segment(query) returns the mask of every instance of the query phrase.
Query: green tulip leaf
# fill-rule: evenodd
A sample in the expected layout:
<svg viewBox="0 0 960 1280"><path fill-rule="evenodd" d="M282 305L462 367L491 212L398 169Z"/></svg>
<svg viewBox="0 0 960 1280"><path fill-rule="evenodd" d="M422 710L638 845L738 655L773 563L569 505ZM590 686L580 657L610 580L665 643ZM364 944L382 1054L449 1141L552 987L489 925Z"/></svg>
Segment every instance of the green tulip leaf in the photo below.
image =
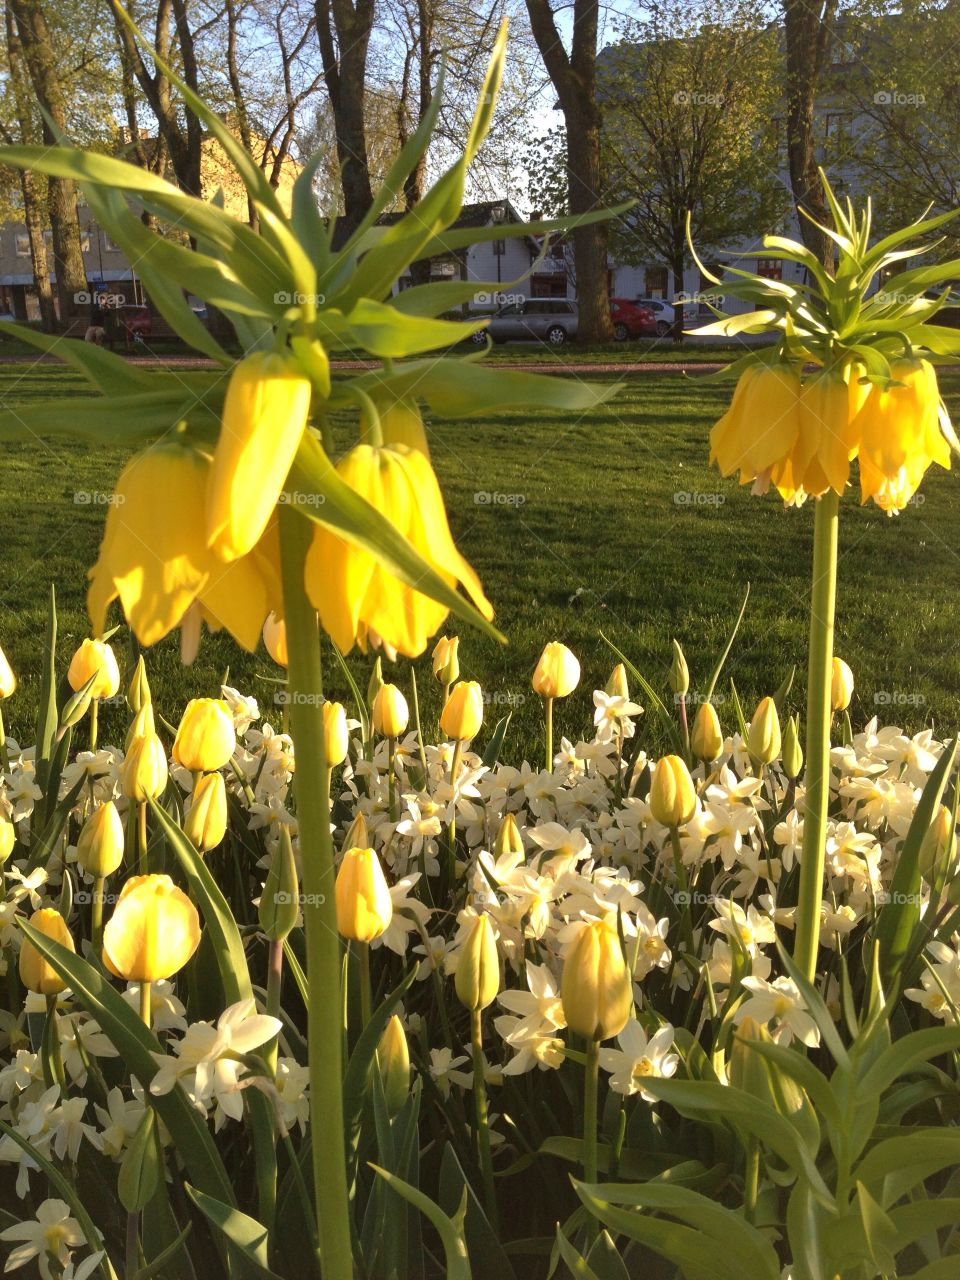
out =
<svg viewBox="0 0 960 1280"><path fill-rule="evenodd" d="M229 1252L237 1263L241 1273L257 1276L265 1276L270 1280L282 1280L268 1266L268 1233L263 1224L236 1209L198 1190L186 1182L183 1187L190 1199L216 1231L223 1236Z"/></svg>

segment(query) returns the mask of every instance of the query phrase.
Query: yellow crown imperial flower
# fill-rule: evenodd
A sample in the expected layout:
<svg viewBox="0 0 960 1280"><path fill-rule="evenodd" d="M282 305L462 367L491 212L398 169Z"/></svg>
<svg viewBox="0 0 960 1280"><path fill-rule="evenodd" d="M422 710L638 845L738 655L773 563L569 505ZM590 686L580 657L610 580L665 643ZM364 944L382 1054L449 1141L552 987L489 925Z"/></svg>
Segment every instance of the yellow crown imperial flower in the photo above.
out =
<svg viewBox="0 0 960 1280"><path fill-rule="evenodd" d="M103 932L103 959L105 966L111 973L128 981L143 983L168 979L184 967L194 954L200 941L200 922L197 908L166 874L134 876L124 884L113 913Z"/></svg>
<svg viewBox="0 0 960 1280"><path fill-rule="evenodd" d="M206 521L208 543L223 560L232 561L249 553L260 539L275 508L304 432L310 407L311 385L294 357L279 353L255 353L238 362L231 375L224 403L221 427L207 484Z"/></svg>
<svg viewBox="0 0 960 1280"><path fill-rule="evenodd" d="M393 912L392 898L379 860L373 848L354 847L345 852L335 883L335 895L338 931L347 939L365 942L370 942L383 934L390 924Z"/></svg>
<svg viewBox="0 0 960 1280"><path fill-rule="evenodd" d="M587 923L579 933L564 961L561 983L561 1002L567 1026L571 1031L593 1040L605 1040L620 1034L629 1019L633 1004L632 986L616 927L606 919Z"/></svg>
<svg viewBox="0 0 960 1280"><path fill-rule="evenodd" d="M916 491L928 467L934 462L948 470L950 466L950 449L940 429L940 396L935 370L927 360L894 362L891 366L891 377L896 381L887 389L874 385L870 390L853 425L858 437L861 496L862 505L871 499L882 509L892 514L903 510Z"/></svg>
<svg viewBox="0 0 960 1280"><path fill-rule="evenodd" d="M324 526L317 525L307 559L305 577L307 593L320 615L321 623L344 654L356 643L365 652L370 642L413 658L420 655L448 615L448 608L400 581L364 550L343 540ZM341 479L383 514L449 586L461 583L483 616L489 620L494 614L476 574L456 548L450 532L439 485L427 457L420 451L401 444L380 447L362 444L349 451L336 467Z"/></svg>
<svg viewBox="0 0 960 1280"><path fill-rule="evenodd" d="M225 702L219 699L201 698L189 701L182 716L172 750L173 760L192 772L213 772L227 764L236 749L236 737L233 719Z"/></svg>
<svg viewBox="0 0 960 1280"><path fill-rule="evenodd" d="M262 550L225 565L208 546L203 513L211 462L208 456L178 443L163 443L139 453L126 465L116 484L116 501L109 506L98 560L89 573L88 609L96 634L104 632L108 605L119 596L125 616L141 644L152 646L175 628L196 618L195 604L211 629L226 628L247 651L255 650L268 609L269 568Z"/></svg>
<svg viewBox="0 0 960 1280"><path fill-rule="evenodd" d="M24 938L21 946L19 958L19 973L21 982L30 991L45 996L56 996L66 989L67 985L49 962L29 940ZM29 921L30 925L45 936L74 952L76 947L62 914L54 908L41 908L33 913Z"/></svg>
<svg viewBox="0 0 960 1280"><path fill-rule="evenodd" d="M120 676L116 658L111 647L102 641L86 638L81 644L72 657L67 674L69 684L75 692L81 690L92 677L94 681L88 692L91 699L113 698L119 689Z"/></svg>
<svg viewBox="0 0 960 1280"><path fill-rule="evenodd" d="M197 850L203 853L215 848L222 842L226 833L228 817L226 790L222 774L215 772L204 775L198 780L194 788L190 807L184 823L184 831Z"/></svg>
<svg viewBox="0 0 960 1280"><path fill-rule="evenodd" d="M710 432L710 461L716 463L722 475L727 476L739 471L741 483L753 483L759 477L768 476L775 465L790 454L796 442L800 426L799 412L800 378L792 366L785 364L770 366L750 366L739 377L729 409Z"/></svg>
<svg viewBox="0 0 960 1280"><path fill-rule="evenodd" d="M483 696L479 683L472 681L460 681L452 690L441 713L440 723L442 731L452 740L466 741L476 736L482 724L484 711Z"/></svg>

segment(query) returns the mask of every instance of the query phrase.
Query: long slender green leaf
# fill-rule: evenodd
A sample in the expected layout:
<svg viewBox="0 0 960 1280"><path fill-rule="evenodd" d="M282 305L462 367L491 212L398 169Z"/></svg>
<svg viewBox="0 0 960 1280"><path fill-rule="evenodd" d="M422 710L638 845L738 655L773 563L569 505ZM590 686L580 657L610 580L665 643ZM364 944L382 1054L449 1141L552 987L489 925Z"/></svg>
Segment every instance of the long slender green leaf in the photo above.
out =
<svg viewBox="0 0 960 1280"><path fill-rule="evenodd" d="M446 1263L446 1280L471 1280L471 1269L464 1236L464 1225L467 1197L465 1192L457 1213L453 1218L448 1218L436 1204L416 1188L375 1164L371 1164L371 1168L396 1192L424 1214L436 1229L443 1245Z"/></svg>

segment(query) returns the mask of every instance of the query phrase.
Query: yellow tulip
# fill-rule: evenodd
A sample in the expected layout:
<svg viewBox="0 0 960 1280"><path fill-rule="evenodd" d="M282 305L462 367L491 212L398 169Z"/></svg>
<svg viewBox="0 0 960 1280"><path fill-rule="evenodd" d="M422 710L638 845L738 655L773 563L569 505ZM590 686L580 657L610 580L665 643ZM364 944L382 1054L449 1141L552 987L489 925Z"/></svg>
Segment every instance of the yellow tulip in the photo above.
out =
<svg viewBox="0 0 960 1280"><path fill-rule="evenodd" d="M322 624L342 652L347 653L356 642L365 653L369 643L416 658L448 616L448 609L397 579L367 553L318 524L307 559L305 581L310 600L318 610ZM440 489L427 457L419 450L402 444L380 447L363 444L352 449L336 466L341 479L388 519L450 587L462 584L485 618L494 616L475 572L456 549L448 525Z"/></svg>
<svg viewBox="0 0 960 1280"><path fill-rule="evenodd" d="M675 755L668 755L658 760L653 772L648 800L651 812L655 820L665 826L679 827L690 821L696 810L696 791L690 773L683 759Z"/></svg>
<svg viewBox="0 0 960 1280"><path fill-rule="evenodd" d="M410 1061L408 1043L400 1018L395 1013L389 1021L381 1037L377 1051L377 1057L388 1113L393 1118L402 1110L408 1099L410 1087Z"/></svg>
<svg viewBox="0 0 960 1280"><path fill-rule="evenodd" d="M338 702L326 701L323 705L324 735L326 763L328 768L333 768L343 763L349 751L349 733L345 708Z"/></svg>
<svg viewBox="0 0 960 1280"><path fill-rule="evenodd" d="M236 737L233 719L225 702L219 699L199 698L188 702L180 722L172 752L175 761L192 772L209 772L218 770L229 762L236 748Z"/></svg>
<svg viewBox="0 0 960 1280"><path fill-rule="evenodd" d="M288 666L288 654L285 621L271 611L264 624L262 634L265 647L270 657L279 665L284 667Z"/></svg>
<svg viewBox="0 0 960 1280"><path fill-rule="evenodd" d="M951 876L955 869L957 854L957 836L955 820L951 809L941 803L922 841L918 857L918 862L923 878L930 884L944 883Z"/></svg>
<svg viewBox="0 0 960 1280"><path fill-rule="evenodd" d="M569 649L560 642L553 641L546 644L539 659L532 678L532 686L535 693L546 698L563 698L572 693L579 683L581 671L579 661Z"/></svg>
<svg viewBox="0 0 960 1280"><path fill-rule="evenodd" d="M848 664L838 657L834 656L832 660L831 689L831 707L834 712L846 710L849 706L854 688L854 679L852 671Z"/></svg>
<svg viewBox="0 0 960 1280"><path fill-rule="evenodd" d="M0 649L0 700L8 698L15 692L17 685L17 681L13 671L2 649Z"/></svg>
<svg viewBox="0 0 960 1280"><path fill-rule="evenodd" d="M458 657L459 637L441 637L437 642L432 654L433 666L433 673L443 685L450 686L459 678L460 670Z"/></svg>
<svg viewBox="0 0 960 1280"><path fill-rule="evenodd" d="M896 361L891 367L891 374L897 384L885 390L875 385L871 387L853 426L858 435L861 502L865 503L872 498L876 505L891 513L903 510L916 491L928 467L934 462L948 470L950 466L950 449L939 427L940 399L936 373L929 361Z"/></svg>
<svg viewBox="0 0 960 1280"><path fill-rule="evenodd" d="M21 982L29 991L46 996L56 996L66 989L67 985L57 972L30 941L24 937L21 944L19 959L19 973ZM53 908L43 908L34 912L28 923L44 936L74 952L75 946L65 920L59 911Z"/></svg>
<svg viewBox="0 0 960 1280"><path fill-rule="evenodd" d="M124 884L113 913L103 932L103 960L107 969L116 976L132 982L150 983L170 978L188 963L200 943L200 921L196 907L168 876L155 874L133 877Z"/></svg>
<svg viewBox="0 0 960 1280"><path fill-rule="evenodd" d="M796 442L800 427L799 404L801 379L790 365L750 366L742 373L737 383L729 409L713 427L710 434L710 462L716 462L722 475L727 476L739 471L740 483L751 483L770 474L775 465L790 454Z"/></svg>
<svg viewBox="0 0 960 1280"><path fill-rule="evenodd" d="M9 858L16 844L16 828L10 820L0 818L0 867L2 867Z"/></svg>
<svg viewBox="0 0 960 1280"><path fill-rule="evenodd" d="M496 836L494 846L494 853L497 858L507 853L524 854L523 838L515 817L513 813L506 813L503 818Z"/></svg>
<svg viewBox="0 0 960 1280"><path fill-rule="evenodd" d="M116 658L111 647L102 641L86 638L74 654L68 668L67 677L71 688L76 692L83 688L92 677L94 682L89 691L89 697L93 699L113 698L119 690L120 676Z"/></svg>
<svg viewBox="0 0 960 1280"><path fill-rule="evenodd" d="M338 930L347 939L366 942L376 939L389 927L393 912L392 898L378 858L373 849L353 847L345 852L335 883L335 895Z"/></svg>
<svg viewBox="0 0 960 1280"><path fill-rule="evenodd" d="M166 787L168 776L167 758L162 742L154 732L133 738L121 768L121 787L123 795L139 803L159 798Z"/></svg>
<svg viewBox="0 0 960 1280"><path fill-rule="evenodd" d="M561 983L561 1001L567 1028L591 1040L606 1040L619 1034L629 1019L633 1005L632 986L616 928L606 920L587 922L579 933L564 961Z"/></svg>
<svg viewBox="0 0 960 1280"><path fill-rule="evenodd" d="M134 740L155 734L155 719L152 701L148 700L143 702L130 724L128 728L125 740L125 745L128 752Z"/></svg>
<svg viewBox="0 0 960 1280"><path fill-rule="evenodd" d="M497 996L500 985L500 968L495 935L489 916L480 913L469 921L467 934L457 957L455 980L455 989L459 1000L468 1010L475 1011L488 1007Z"/></svg>
<svg viewBox="0 0 960 1280"><path fill-rule="evenodd" d="M194 788L190 808L184 821L184 833L201 854L217 847L222 841L226 833L228 815L226 790L223 776L217 771L205 775L198 780Z"/></svg>
<svg viewBox="0 0 960 1280"><path fill-rule="evenodd" d="M113 874L122 864L124 849L124 827L114 801L107 801L94 810L84 823L77 842L77 860L82 869L97 878L104 878Z"/></svg>
<svg viewBox="0 0 960 1280"><path fill-rule="evenodd" d="M707 701L700 704L693 722L690 741L693 754L701 761L712 762L719 757L723 747L723 736L717 712L711 702Z"/></svg>
<svg viewBox="0 0 960 1280"><path fill-rule="evenodd" d="M220 431L207 484L206 507L207 542L224 561L232 561L251 552L263 533L279 499L305 429L310 406L311 385L293 356L274 352L249 355L235 366L227 388Z"/></svg>
<svg viewBox="0 0 960 1280"><path fill-rule="evenodd" d="M778 711L774 699L768 696L760 700L748 729L746 744L748 752L753 759L763 765L771 764L781 752L781 730Z"/></svg>
<svg viewBox="0 0 960 1280"><path fill-rule="evenodd" d="M672 692L678 696L685 696L689 690L689 672L686 660L679 642L674 639L673 644L672 661L669 676L669 681Z"/></svg>
<svg viewBox="0 0 960 1280"><path fill-rule="evenodd" d="M618 663L613 669L605 687L605 692L610 696L616 696L629 699L630 693L626 670L623 663Z"/></svg>
<svg viewBox="0 0 960 1280"><path fill-rule="evenodd" d="M782 765L787 777L793 780L799 777L803 764L803 752L800 744L799 723L796 716L789 716L783 735L782 748Z"/></svg>
<svg viewBox="0 0 960 1280"><path fill-rule="evenodd" d="M386 683L379 688L374 699L371 711L373 728L380 736L395 739L401 737L406 731L409 718L408 705L401 691L394 684Z"/></svg>
<svg viewBox="0 0 960 1280"><path fill-rule="evenodd" d="M479 683L460 681L452 690L441 713L440 726L449 739L465 741L475 737L483 722L484 707L482 691Z"/></svg>
<svg viewBox="0 0 960 1280"><path fill-rule="evenodd" d="M181 624L198 632L200 622L229 631L244 649L255 650L268 609L268 587L271 576L262 549L227 565L207 546L204 513L210 457L178 443L162 443L139 453L126 465L116 484L116 501L109 506L98 560L89 573L88 608L96 635L105 631L108 605L119 596L125 616L141 644L151 646Z"/></svg>
<svg viewBox="0 0 960 1280"><path fill-rule="evenodd" d="M128 701L134 713L139 713L145 705L149 705L152 700L144 659L142 653L138 658L134 671L129 683L127 694Z"/></svg>

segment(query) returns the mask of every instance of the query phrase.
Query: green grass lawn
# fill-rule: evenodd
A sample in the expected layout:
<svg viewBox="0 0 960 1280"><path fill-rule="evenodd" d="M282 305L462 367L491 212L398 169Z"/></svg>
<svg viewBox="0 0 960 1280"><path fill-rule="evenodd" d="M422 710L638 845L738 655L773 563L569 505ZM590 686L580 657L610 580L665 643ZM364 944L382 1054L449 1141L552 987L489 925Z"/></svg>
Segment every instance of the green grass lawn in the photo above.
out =
<svg viewBox="0 0 960 1280"><path fill-rule="evenodd" d="M729 385L677 376L645 374L631 378L616 400L586 417L514 412L476 423L431 422L430 442L456 539L483 579L510 645L503 648L462 628L462 669L491 693L490 720L514 705L509 755L538 752L540 707L529 690L529 675L545 640L562 639L579 654L585 674L581 690L558 710L558 732L585 733L591 720L590 690L604 682L615 660L598 635L601 629L629 654L658 688L665 689L673 636L686 650L694 689L705 681L736 616L746 582L753 586L748 610L728 666L748 710L798 664L791 704L802 705L813 507L785 513L777 498L756 499L707 468L707 432L729 396ZM916 729L929 722L948 735L960 724L960 612L954 599L960 579L957 530L960 496L957 474L934 470L923 485L920 501L896 520L859 505L852 492L842 504L837 648L857 675L853 720L862 723L878 710L883 718ZM94 558L106 508L101 501L78 502L76 494L107 495L124 459L119 453L43 439L3 447L0 492L5 522L0 642L20 676L20 688L3 709L10 734L32 742L47 595L54 582L60 606L60 653L64 662L85 633L84 574ZM227 639L212 637L191 669L180 668L176 641L163 642L147 659L161 711L173 720L187 697L212 692L229 666L231 682L271 703L276 671L264 654L245 656ZM0 367L0 403L5 407L62 394L83 393L81 380L57 365ZM425 722L434 723L439 696L427 659L418 667ZM349 661L363 688L371 661L354 654ZM954 411L960 411L960 378L945 382ZM119 712L106 716L106 735L119 735ZM329 691L344 694L343 678L333 669ZM401 662L393 677L406 686L408 664ZM719 706L726 726L734 721L730 705Z"/></svg>

